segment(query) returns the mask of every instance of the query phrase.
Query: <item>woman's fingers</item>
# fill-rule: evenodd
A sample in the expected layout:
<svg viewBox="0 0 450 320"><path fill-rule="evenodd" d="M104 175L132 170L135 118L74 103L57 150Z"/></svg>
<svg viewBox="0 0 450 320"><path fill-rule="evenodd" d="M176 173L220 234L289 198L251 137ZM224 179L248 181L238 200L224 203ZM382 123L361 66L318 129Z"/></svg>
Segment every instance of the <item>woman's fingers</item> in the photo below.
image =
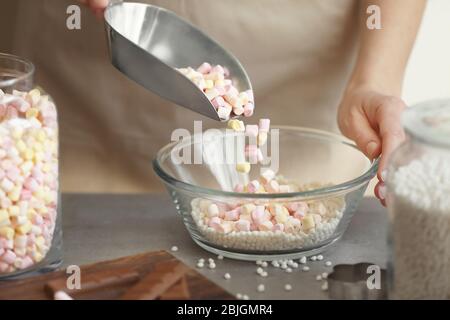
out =
<svg viewBox="0 0 450 320"><path fill-rule="evenodd" d="M402 113L405 108L405 104L402 100L395 98L389 98L377 109L377 118L379 125L379 132L382 142L382 154L379 166L378 175L379 180L382 181L382 172L387 169L387 164L392 153L405 140L405 134L401 122L401 117Z"/></svg>
<svg viewBox="0 0 450 320"><path fill-rule="evenodd" d="M78 2L87 6L98 16L100 11L101 13L103 13L104 9L108 6L109 2L109 0L78 0Z"/></svg>
<svg viewBox="0 0 450 320"><path fill-rule="evenodd" d="M350 119L351 123L348 130L348 136L355 142L362 152L363 152L371 159L378 157L381 151L381 143L379 138L376 132L374 131L365 115L358 111L351 113Z"/></svg>
<svg viewBox="0 0 450 320"><path fill-rule="evenodd" d="M95 10L101 9L102 10L106 8L108 6L109 0L89 0L89 4L92 9Z"/></svg>
<svg viewBox="0 0 450 320"><path fill-rule="evenodd" d="M384 182L381 181L376 184L374 191L375 195L380 201L383 206L386 206L386 186Z"/></svg>

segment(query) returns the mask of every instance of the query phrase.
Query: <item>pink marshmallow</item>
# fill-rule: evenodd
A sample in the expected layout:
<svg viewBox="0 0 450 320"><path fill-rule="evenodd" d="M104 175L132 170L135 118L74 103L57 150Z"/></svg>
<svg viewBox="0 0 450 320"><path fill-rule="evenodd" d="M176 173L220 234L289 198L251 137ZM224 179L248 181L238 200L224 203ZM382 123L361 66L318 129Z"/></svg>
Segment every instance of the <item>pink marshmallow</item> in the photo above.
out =
<svg viewBox="0 0 450 320"><path fill-rule="evenodd" d="M220 96L215 97L213 100L211 100L212 105L217 109L220 107L223 107L225 104L225 100Z"/></svg>
<svg viewBox="0 0 450 320"><path fill-rule="evenodd" d="M35 179L31 178L27 178L29 179L26 179L24 184L25 188L27 188L30 192L34 192L39 188L39 184L38 183ZM44 177L44 175L41 176Z"/></svg>
<svg viewBox="0 0 450 320"><path fill-rule="evenodd" d="M256 206L256 207L251 214L252 219L254 223L259 224L264 221L268 219L265 218L267 218L265 212L265 207L263 206Z"/></svg>
<svg viewBox="0 0 450 320"><path fill-rule="evenodd" d="M215 86L215 88L218 92L220 96L222 96L226 94L226 90L225 87L221 86Z"/></svg>
<svg viewBox="0 0 450 320"><path fill-rule="evenodd" d="M220 65L217 65L213 67L211 71L211 73L218 73L224 75L225 73L225 72L224 68Z"/></svg>
<svg viewBox="0 0 450 320"><path fill-rule="evenodd" d="M224 67L223 66L224 71L224 75L225 77L229 77L230 76L230 72L228 68Z"/></svg>
<svg viewBox="0 0 450 320"><path fill-rule="evenodd" d="M20 170L16 167L12 167L7 170L6 175L11 181L17 181L17 180L20 175Z"/></svg>
<svg viewBox="0 0 450 320"><path fill-rule="evenodd" d="M240 210L239 209L235 209L230 211L225 212L225 217L223 218L227 221L235 221L239 220L240 212Z"/></svg>
<svg viewBox="0 0 450 320"><path fill-rule="evenodd" d="M277 181L275 180L271 180L266 186L266 191L270 192L271 193L278 193L279 191L279 185Z"/></svg>
<svg viewBox="0 0 450 320"><path fill-rule="evenodd" d="M246 129L245 134L248 136L256 138L258 135L258 126L256 125L246 125Z"/></svg>
<svg viewBox="0 0 450 320"><path fill-rule="evenodd" d="M12 161L8 159L5 159L1 161L0 166L2 169L6 171L13 167L13 165Z"/></svg>
<svg viewBox="0 0 450 320"><path fill-rule="evenodd" d="M274 232L278 231L282 231L280 232L284 231L284 224L283 224L278 223L274 225L273 230Z"/></svg>
<svg viewBox="0 0 450 320"><path fill-rule="evenodd" d="M221 219L218 217L214 217L210 219L209 218L209 223L208 225L212 228L217 231L218 228L219 230L219 226L222 224L222 219Z"/></svg>
<svg viewBox="0 0 450 320"><path fill-rule="evenodd" d="M249 99L249 101L253 102L255 101L254 98L254 94L252 90L248 90L244 93L246 93Z"/></svg>
<svg viewBox="0 0 450 320"><path fill-rule="evenodd" d="M237 229L239 231L244 231L242 232L249 231L250 231L251 227L251 225L249 221L247 220L240 220L235 223L236 230Z"/></svg>
<svg viewBox="0 0 450 320"><path fill-rule="evenodd" d="M235 115L239 116L243 114L244 112L244 108L242 107L236 107L232 109L234 110L233 111Z"/></svg>
<svg viewBox="0 0 450 320"><path fill-rule="evenodd" d="M4 250L11 249L12 249L14 244L13 241L14 240L9 240L5 238L1 237L0 238L0 248L1 246Z"/></svg>
<svg viewBox="0 0 450 320"><path fill-rule="evenodd" d="M304 218L305 214L306 213L300 210L299 211L295 211L293 214L293 217L297 218L295 219L300 219L300 220Z"/></svg>
<svg viewBox="0 0 450 320"><path fill-rule="evenodd" d="M251 103L247 103L244 107L244 115L245 117L249 117L253 115L254 111L254 105Z"/></svg>
<svg viewBox="0 0 450 320"><path fill-rule="evenodd" d="M257 158L258 162L262 162L264 159L264 157L262 153L261 149L258 148L257 151Z"/></svg>
<svg viewBox="0 0 450 320"><path fill-rule="evenodd" d="M32 197L32 193L31 191L26 189L22 189L20 197L20 200L25 201L27 201L31 199Z"/></svg>
<svg viewBox="0 0 450 320"><path fill-rule="evenodd" d="M232 85L226 85L225 88L227 91L226 97L227 96L236 98L239 94L239 91L231 84Z"/></svg>
<svg viewBox="0 0 450 320"><path fill-rule="evenodd" d="M273 228L274 227L272 222L268 220L267 220L265 221L264 221L259 224L258 225L258 230L263 231L271 231Z"/></svg>
<svg viewBox="0 0 450 320"><path fill-rule="evenodd" d="M251 181L247 186L247 191L250 193L254 193L259 190L260 185L259 181L255 180Z"/></svg>
<svg viewBox="0 0 450 320"><path fill-rule="evenodd" d="M236 192L240 193L244 192L244 186L241 184L237 184L234 188L234 192Z"/></svg>
<svg viewBox="0 0 450 320"><path fill-rule="evenodd" d="M212 68L212 66L208 63L206 62L204 63L197 68L197 71L203 74L207 74L211 72Z"/></svg>
<svg viewBox="0 0 450 320"><path fill-rule="evenodd" d="M34 220L34 224L38 226L39 226L43 225L44 221L43 217L40 215L35 215Z"/></svg>
<svg viewBox="0 0 450 320"><path fill-rule="evenodd" d="M0 257L0 261L2 261L9 264L13 264L15 261L17 257L15 253L13 252L14 251L8 250L3 254L4 255Z"/></svg>
<svg viewBox="0 0 450 320"><path fill-rule="evenodd" d="M18 110L14 107L10 105L11 106L8 106L6 110L6 114L5 116L7 119L11 119L18 118Z"/></svg>
<svg viewBox="0 0 450 320"><path fill-rule="evenodd" d="M260 132L264 132L268 133L270 128L270 119L260 119L259 122L259 128Z"/></svg>
<svg viewBox="0 0 450 320"><path fill-rule="evenodd" d="M9 264L5 263L0 261L0 273L5 273L7 272L9 268Z"/></svg>
<svg viewBox="0 0 450 320"><path fill-rule="evenodd" d="M258 161L258 147L255 145L246 145L245 148L245 155L250 163L252 164L256 164Z"/></svg>

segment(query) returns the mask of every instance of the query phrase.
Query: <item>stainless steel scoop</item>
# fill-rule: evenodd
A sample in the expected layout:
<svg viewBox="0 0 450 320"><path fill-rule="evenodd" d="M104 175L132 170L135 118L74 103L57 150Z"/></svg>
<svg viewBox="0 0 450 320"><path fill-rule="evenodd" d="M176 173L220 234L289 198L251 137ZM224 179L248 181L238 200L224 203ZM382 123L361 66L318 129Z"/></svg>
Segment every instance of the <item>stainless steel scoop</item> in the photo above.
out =
<svg viewBox="0 0 450 320"><path fill-rule="evenodd" d="M215 120L220 120L216 111L204 93L191 81L175 69L191 66L196 67L205 62L222 65L228 69L235 85L241 91L251 90L252 88L249 78L241 64L234 56L197 28L170 11L154 6L140 3L122 2L116 2L107 7L105 11L105 20L108 42L112 64L128 77L162 97Z"/></svg>

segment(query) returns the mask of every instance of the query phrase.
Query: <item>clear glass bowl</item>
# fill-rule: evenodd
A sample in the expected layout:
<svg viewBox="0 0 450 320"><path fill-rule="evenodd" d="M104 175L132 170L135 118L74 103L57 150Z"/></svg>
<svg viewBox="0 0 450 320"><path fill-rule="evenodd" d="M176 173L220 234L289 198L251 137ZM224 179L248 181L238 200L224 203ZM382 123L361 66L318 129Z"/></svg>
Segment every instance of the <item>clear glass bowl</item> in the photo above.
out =
<svg viewBox="0 0 450 320"><path fill-rule="evenodd" d="M301 187L301 192L256 194L232 192L235 185L243 175L237 173L233 161L224 163L211 161L211 158L222 152L236 135L224 134L225 130L221 130L211 135L196 134L171 143L161 149L153 162L154 170L163 181L193 240L201 247L215 254L242 260L259 260L292 259L319 253L339 239L346 229L371 179L375 176L378 166L378 161L371 161L349 141L341 136L318 130L296 127L279 126L277 142L279 158L278 174ZM231 209L246 203L260 204L279 203L285 205L301 202L307 202L310 214L321 215L314 229L291 233L279 231L253 231L222 233L215 231L202 222L202 207L212 202ZM253 165L248 177L249 180L257 179L260 174L261 165ZM196 163L181 162L179 156L193 159L197 151ZM269 134L268 149L272 150L276 135Z"/></svg>

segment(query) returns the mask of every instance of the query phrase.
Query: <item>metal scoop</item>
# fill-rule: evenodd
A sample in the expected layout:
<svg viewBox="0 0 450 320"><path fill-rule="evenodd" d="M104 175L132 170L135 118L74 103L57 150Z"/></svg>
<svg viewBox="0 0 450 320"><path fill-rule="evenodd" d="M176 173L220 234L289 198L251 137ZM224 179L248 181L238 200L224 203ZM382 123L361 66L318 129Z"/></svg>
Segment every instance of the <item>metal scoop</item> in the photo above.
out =
<svg viewBox="0 0 450 320"><path fill-rule="evenodd" d="M221 120L211 102L198 87L175 68L196 67L205 62L221 65L228 68L235 86L241 91L251 90L252 88L249 78L241 64L234 56L201 31L172 12L155 6L140 3L118 2L108 6L105 12L105 21L111 60L113 65L128 77L156 94L177 104L192 110L215 120Z"/></svg>

